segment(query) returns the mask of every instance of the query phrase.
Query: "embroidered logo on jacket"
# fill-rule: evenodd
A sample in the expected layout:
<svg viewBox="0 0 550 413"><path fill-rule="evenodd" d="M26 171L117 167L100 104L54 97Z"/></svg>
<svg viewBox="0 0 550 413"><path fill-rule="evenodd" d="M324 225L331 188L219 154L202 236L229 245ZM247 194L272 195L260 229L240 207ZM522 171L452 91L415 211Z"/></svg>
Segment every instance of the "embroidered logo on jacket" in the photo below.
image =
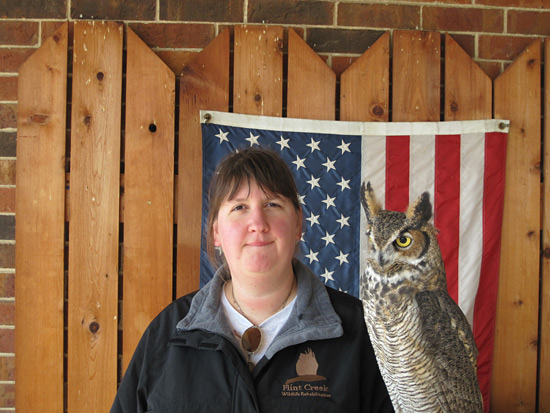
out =
<svg viewBox="0 0 550 413"><path fill-rule="evenodd" d="M326 383L326 378L317 374L318 368L318 363L312 350L308 348L307 352L301 353L296 364L296 371L298 376L287 380L282 387L282 396L331 397L329 386Z"/></svg>

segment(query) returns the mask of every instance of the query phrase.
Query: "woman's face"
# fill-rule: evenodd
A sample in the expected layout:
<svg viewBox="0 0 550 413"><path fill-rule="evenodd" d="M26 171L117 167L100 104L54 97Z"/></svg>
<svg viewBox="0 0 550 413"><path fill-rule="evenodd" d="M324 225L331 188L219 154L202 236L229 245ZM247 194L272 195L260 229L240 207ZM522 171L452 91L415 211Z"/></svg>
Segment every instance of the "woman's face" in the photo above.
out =
<svg viewBox="0 0 550 413"><path fill-rule="evenodd" d="M221 205L216 219L213 224L214 246L222 248L226 260L232 275L237 277L256 274L279 275L291 268L291 262L295 249L296 243L301 237L302 220L301 211L296 211L291 201L283 196L264 193L255 181L251 181L250 186L245 182L238 190L232 199L226 199Z"/></svg>

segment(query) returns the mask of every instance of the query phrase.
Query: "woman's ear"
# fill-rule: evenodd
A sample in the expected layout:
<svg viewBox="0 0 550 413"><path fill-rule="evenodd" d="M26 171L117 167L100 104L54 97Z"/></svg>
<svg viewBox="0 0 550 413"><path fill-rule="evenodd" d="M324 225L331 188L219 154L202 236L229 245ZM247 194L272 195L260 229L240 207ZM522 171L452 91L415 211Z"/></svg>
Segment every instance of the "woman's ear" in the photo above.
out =
<svg viewBox="0 0 550 413"><path fill-rule="evenodd" d="M297 213L298 217L297 222L297 229L296 227L297 235L297 241L300 241L302 237L303 229L303 214L301 206L300 206Z"/></svg>
<svg viewBox="0 0 550 413"><path fill-rule="evenodd" d="M215 247L220 247L221 245L221 243L219 239L218 224L217 220L215 221L214 221L212 225L213 237L213 242Z"/></svg>

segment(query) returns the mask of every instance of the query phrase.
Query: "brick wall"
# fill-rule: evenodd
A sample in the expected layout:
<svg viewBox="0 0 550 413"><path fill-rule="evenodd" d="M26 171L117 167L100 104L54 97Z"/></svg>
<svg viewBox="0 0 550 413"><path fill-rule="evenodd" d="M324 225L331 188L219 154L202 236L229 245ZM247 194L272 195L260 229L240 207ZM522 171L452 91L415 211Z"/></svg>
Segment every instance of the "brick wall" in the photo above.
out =
<svg viewBox="0 0 550 413"><path fill-rule="evenodd" d="M339 75L383 33L397 29L416 29L449 32L490 77L494 78L505 69L535 37L550 36L550 2L546 0L452 0L448 1L424 0L363 1L235 0L119 0L110 1L84 0L19 0L16 5L6 0L0 0L0 412L14 410L15 356L14 352L15 206L16 125L17 109L17 72L20 65L63 21L81 19L105 19L122 21L130 27L178 74L191 56L201 50L225 27L243 23L255 24L260 23L281 25L295 28L318 54L324 57L333 70Z"/></svg>

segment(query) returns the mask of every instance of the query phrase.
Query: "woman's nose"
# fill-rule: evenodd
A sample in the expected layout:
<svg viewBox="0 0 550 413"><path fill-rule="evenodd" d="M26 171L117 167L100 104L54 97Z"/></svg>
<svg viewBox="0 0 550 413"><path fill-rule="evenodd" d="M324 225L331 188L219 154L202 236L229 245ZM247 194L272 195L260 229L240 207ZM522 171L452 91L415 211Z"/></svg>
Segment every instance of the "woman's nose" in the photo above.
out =
<svg viewBox="0 0 550 413"><path fill-rule="evenodd" d="M249 225L249 229L252 233L253 231L257 232L264 232L268 230L269 226L265 212L262 208L255 208L251 210Z"/></svg>

